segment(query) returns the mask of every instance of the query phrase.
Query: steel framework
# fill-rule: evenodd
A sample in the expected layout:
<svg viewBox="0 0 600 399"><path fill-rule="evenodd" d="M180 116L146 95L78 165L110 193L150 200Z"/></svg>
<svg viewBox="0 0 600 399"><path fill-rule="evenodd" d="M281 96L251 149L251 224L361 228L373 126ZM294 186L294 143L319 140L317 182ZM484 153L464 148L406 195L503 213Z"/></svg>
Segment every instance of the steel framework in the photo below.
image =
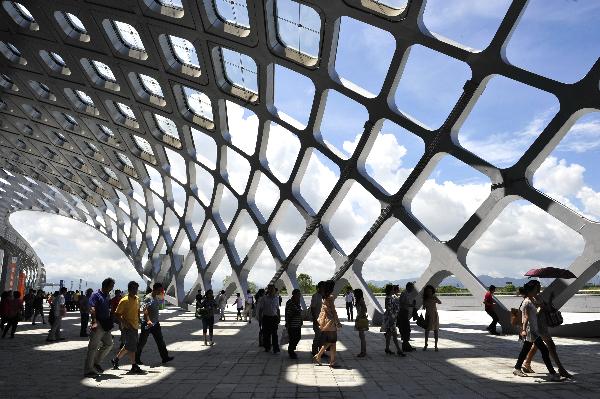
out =
<svg viewBox="0 0 600 399"><path fill-rule="evenodd" d="M233 271L228 290L247 288L247 276L262 251L268 249L278 268L271 282L282 282L290 290L298 285L295 272L315 241L324 246L336 263L335 279L368 292L368 306L376 320L382 311L362 276L362 265L394 224L402 223L430 250L431 262L417 285L437 284L450 275L456 275L474 295L482 295L485 289L466 265L466 254L508 203L523 197L584 237L586 248L570 267L579 278L571 282L556 280L546 292L556 292L555 304L561 306L600 269L600 227L532 187L531 176L583 113L600 108L600 60L578 83L564 84L509 64L503 51L528 1L513 1L488 47L478 53L429 32L422 21L426 1L354 0L294 0L299 11L317 13L320 29L310 28L318 38L317 54L286 43L278 32L277 0L188 1L184 0L20 1L2 1L0 36L1 99L0 112L1 236L21 247L41 265L37 256L8 223L10 213L25 209L61 214L91 225L117 243L146 281L164 281L174 302L190 304L197 288L208 289L214 272L225 256ZM503 170L460 146L455 135L493 75L501 75L552 94L560 101L560 110L518 162ZM398 111L392 100L411 46L418 44L466 63L473 74L442 126L433 132ZM488 197L451 240L440 242L411 212L411 201L442 156L449 154L489 177L493 185ZM346 16L389 32L397 43L381 92L371 99L339 77L333 68L341 16ZM385 119L398 124L424 140L425 153L397 193L389 194L363 172L366 158ZM331 88L364 106L369 115L359 142L350 159L343 159L324 143L318 132L328 94ZM360 185L382 204L380 215L355 248L346 254L328 229L330 219L354 183ZM274 104L274 69L277 64L311 79L316 89L307 127L300 127L278 112ZM340 168L339 179L320 208L314 211L298 193L310 156L316 149ZM301 146L288 181L280 182L269 167L265 153L272 121L298 137ZM258 137L254 148L246 153L232 143L228 128L226 101L250 109L258 118ZM291 203L307 223L305 231L287 257L275 236L285 203ZM268 179L280 189L271 214L263 215L254 200L260 179ZM233 242L241 227L242 214L249 216L258 233L249 253L240 255ZM251 169L243 189L233 186L227 160L242 157ZM204 245L212 225L216 230L220 242L212 258L205 257ZM182 281L192 267L198 268L198 279L186 293ZM207 199L201 196L199 180L214 182ZM175 175L174 166L178 162L185 163L185 176ZM235 211L223 208L226 196L233 197ZM298 20L288 21L300 30L309 29ZM212 150L214 165L200 154Z"/></svg>

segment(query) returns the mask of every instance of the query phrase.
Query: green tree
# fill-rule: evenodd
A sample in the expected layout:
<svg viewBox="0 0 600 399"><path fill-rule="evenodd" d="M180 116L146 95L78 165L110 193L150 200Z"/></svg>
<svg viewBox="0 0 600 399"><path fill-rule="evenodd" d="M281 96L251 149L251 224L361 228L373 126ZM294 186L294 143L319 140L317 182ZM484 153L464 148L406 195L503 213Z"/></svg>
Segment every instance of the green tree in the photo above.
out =
<svg viewBox="0 0 600 399"><path fill-rule="evenodd" d="M300 273L297 277L298 284L300 289L303 294L311 294L315 292L316 290L311 277L310 275L304 273Z"/></svg>
<svg viewBox="0 0 600 399"><path fill-rule="evenodd" d="M367 285L373 294L383 293L385 288L377 286L376 285L372 283L368 283Z"/></svg>

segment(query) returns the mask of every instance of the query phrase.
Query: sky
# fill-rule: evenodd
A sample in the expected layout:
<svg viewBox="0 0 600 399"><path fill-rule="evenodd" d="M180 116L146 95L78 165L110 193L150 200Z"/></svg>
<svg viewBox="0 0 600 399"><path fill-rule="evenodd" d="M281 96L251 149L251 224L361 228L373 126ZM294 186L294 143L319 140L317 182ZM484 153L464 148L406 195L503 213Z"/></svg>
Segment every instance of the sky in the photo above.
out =
<svg viewBox="0 0 600 399"><path fill-rule="evenodd" d="M600 2L593 0L531 0L506 48L507 60L517 66L565 83L578 82L600 55ZM560 108L557 99L552 95L501 76L493 76L458 132L459 145L503 169L515 164ZM513 201L478 240L467 257L467 265L474 273L513 278L536 266L567 267L583 251L584 241L578 234L525 200ZM89 226L57 216L21 212L11 216L11 223L31 244L46 265L48 280L79 278L100 282L102 276L113 275L119 282L139 278L119 249ZM534 174L533 186L591 220L600 221L600 172L596 166L600 149L600 109L582 116ZM469 65L419 45L411 47L393 100L400 111L431 131L442 125L471 75ZM413 200L410 211L440 240L451 239L489 194L490 182L486 176L448 155L439 162ZM348 17L342 18L334 68L343 84L367 98L378 96L396 46L394 38L388 33ZM423 17L425 27L437 38L478 52L488 45L511 1L428 0ZM390 121L385 121L365 161L365 175L389 194L397 191L424 152L422 139ZM398 221L366 262L362 271L366 280L393 280L420 276L430 262L430 252ZM350 158L360 138L368 110L335 90L329 91L317 137L341 159ZM379 214L380 203L358 184L353 184L330 221L328 228L346 254L351 251ZM276 64L275 71L275 106L280 117L299 129L305 129L316 96L313 82L308 78ZM299 195L312 211L317 212L339 176L337 165L316 149L309 156L308 167L299 187ZM288 181L300 147L296 136L274 122L270 126L268 146L263 162L281 183ZM226 102L231 145L247 155L254 154L259 120L251 111ZM215 183L204 169L215 170L216 148L211 139L198 130L194 135L200 165L188 165L194 169L201 202L206 204ZM287 255L304 230L304 220L291 204L284 206L275 238ZM336 265L321 243L316 242L297 271L309 273L315 280L331 277ZM227 175L235 191L243 191L249 178L250 166L243 156L228 148ZM275 184L262 174L254 201L262 219L267 220L279 195ZM245 256L258 232L248 215L244 215L234 246L240 258ZM275 263L266 249L250 272L249 279L263 286L275 272ZM225 189L220 211L225 226L229 227L236 205L235 195ZM175 152L168 153L173 178L185 184L186 166ZM290 44L299 39L299 46L315 53L314 33L295 37L287 30L282 37ZM219 244L214 225L203 248L208 260ZM212 279L216 289L230 270L225 257ZM317 15L305 9L302 14L304 26L318 27ZM199 205L193 209L194 235L205 213ZM175 214L186 211L185 198L175 192ZM186 276L185 287L190 287L198 273L194 269ZM152 181L158 196L162 195L159 181Z"/></svg>

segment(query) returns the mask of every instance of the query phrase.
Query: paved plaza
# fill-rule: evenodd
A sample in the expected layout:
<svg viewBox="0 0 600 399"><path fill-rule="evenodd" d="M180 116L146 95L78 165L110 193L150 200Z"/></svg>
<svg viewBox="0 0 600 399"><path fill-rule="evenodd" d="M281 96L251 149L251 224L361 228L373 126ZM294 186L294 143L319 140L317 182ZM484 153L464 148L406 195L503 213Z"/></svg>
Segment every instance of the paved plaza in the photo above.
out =
<svg viewBox="0 0 600 399"><path fill-rule="evenodd" d="M368 334L368 357L361 359L355 357L359 344L357 334L346 321L340 335L338 369L311 364L310 353L312 329L304 327L297 360L290 360L284 350L279 354L265 353L257 344L258 325L233 321L234 313L228 313L229 320L215 324L215 346L203 346L201 323L190 313L173 307L162 312L161 322L168 349L176 359L166 367L162 365L154 343L151 337L142 357L147 375L126 375L129 366L124 358L122 370L108 370L98 379L82 378L87 339L78 337L78 313L71 312L63 322L67 341L46 344L47 325L21 324L15 339L0 340L0 398L17 398L167 398L386 398L390 397L495 398L537 397L568 398L577 397L600 398L600 339L556 339L563 362L576 377L575 381L556 383L547 381L539 354L532 368L539 373L527 378L514 377L511 372L520 347L515 336L491 336L483 331L487 319L484 312L470 311L441 311L440 352L417 350L404 358L384 354L384 337L375 326ZM413 346L422 347L423 331L415 327ZM339 315L345 315L344 309L338 309ZM109 367L108 357L102 366Z"/></svg>

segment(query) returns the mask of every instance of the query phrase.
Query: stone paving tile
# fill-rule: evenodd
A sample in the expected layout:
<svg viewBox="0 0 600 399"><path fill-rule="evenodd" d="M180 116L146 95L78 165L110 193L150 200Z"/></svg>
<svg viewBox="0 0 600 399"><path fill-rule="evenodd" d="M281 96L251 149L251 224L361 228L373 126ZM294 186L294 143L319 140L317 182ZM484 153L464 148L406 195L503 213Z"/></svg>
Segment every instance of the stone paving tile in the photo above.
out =
<svg viewBox="0 0 600 399"><path fill-rule="evenodd" d="M514 336L493 337L484 333L483 326L487 319L483 312L441 312L440 351L415 351L405 358L385 355L383 335L374 327L368 334L368 356L361 360L354 356L360 342L350 323L346 323L340 334L338 369L313 365L309 356L313 329L303 328L303 338L298 349L300 360L289 360L284 350L278 355L266 353L257 346L258 325L232 321L219 322L215 327L215 346L203 346L200 324L190 313L168 308L161 316L164 321L163 331L174 361L165 366L161 365L154 341L150 338L143 355L148 374L141 376L126 375L126 360L121 370L108 370L99 379L83 379L82 372L87 340L78 337L78 315L72 312L63 323L67 341L49 344L45 342L47 326L22 324L16 338L0 340L0 399L69 397L88 398L249 398L370 398L381 399L405 397L420 398L516 398L524 395L563 398L600 398L600 340L572 339L556 339L562 361L577 377L576 381L557 383L546 382L541 359L537 358L533 366L540 373L528 378L518 378L510 374L520 347ZM417 329L413 333L415 347L422 346L423 333Z"/></svg>

